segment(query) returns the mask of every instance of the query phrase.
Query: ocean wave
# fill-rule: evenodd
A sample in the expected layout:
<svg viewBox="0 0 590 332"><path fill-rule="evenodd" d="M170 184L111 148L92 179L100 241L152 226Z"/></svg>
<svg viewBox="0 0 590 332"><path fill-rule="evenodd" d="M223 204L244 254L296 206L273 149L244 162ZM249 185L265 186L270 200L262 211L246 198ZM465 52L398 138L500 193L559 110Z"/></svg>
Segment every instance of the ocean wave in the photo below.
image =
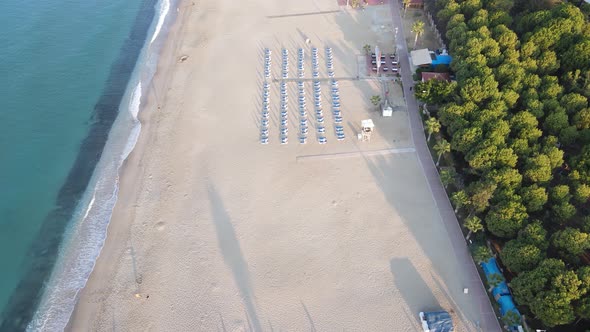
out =
<svg viewBox="0 0 590 332"><path fill-rule="evenodd" d="M168 0L162 0L158 17L158 21L155 29L151 39L150 44L153 43L159 34L162 27L169 11L170 7L170 1Z"/></svg>
<svg viewBox="0 0 590 332"><path fill-rule="evenodd" d="M141 131L141 124L138 118L142 97L142 87L149 86L154 73L149 70L149 61L157 61L157 54L152 54L152 50L144 49L139 60L142 65L137 66L135 78L129 82L128 89L134 87L120 107L128 112L120 112L116 124L111 131L107 145L86 193L72 219L72 227L68 230L61 248L58 260L47 284L41 301L33 318L27 327L27 331L63 331L67 325L77 302L79 292L85 287L106 239L108 226L110 222L113 210L118 198L120 167L134 149ZM170 0L161 0L156 24L149 44L153 43L161 31L170 8Z"/></svg>

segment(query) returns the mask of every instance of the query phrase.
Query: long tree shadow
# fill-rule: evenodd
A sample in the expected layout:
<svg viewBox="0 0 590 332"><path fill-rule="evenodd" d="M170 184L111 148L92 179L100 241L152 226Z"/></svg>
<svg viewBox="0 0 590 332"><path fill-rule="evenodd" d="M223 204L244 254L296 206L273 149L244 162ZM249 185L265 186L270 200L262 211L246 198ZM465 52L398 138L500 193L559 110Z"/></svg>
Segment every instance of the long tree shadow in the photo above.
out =
<svg viewBox="0 0 590 332"><path fill-rule="evenodd" d="M406 258L394 258L390 260L390 268L396 288L400 292L411 312L416 314L421 311L440 310L440 305L434 296L429 287L424 281L412 263Z"/></svg>
<svg viewBox="0 0 590 332"><path fill-rule="evenodd" d="M252 329L257 332L262 330L256 311L256 308L253 299L250 277L247 263L244 258L230 218L219 195L214 187L209 184L208 189L209 200L211 205L211 212L216 231L219 246L225 262L230 268L233 274L234 280L239 290L245 306L249 319L251 319Z"/></svg>
<svg viewBox="0 0 590 332"><path fill-rule="evenodd" d="M307 307L302 301L300 301L303 308L306 316L310 325L310 332L316 332L317 330L315 326L315 324Z"/></svg>
<svg viewBox="0 0 590 332"><path fill-rule="evenodd" d="M407 169L405 162L399 162L395 160L408 157L402 156L374 156L364 160L388 202L395 209L418 243L431 263L435 272L440 278L443 284L437 284L440 289L449 289L445 294L452 300L450 304L461 310L460 316L464 319L479 320L471 298L464 296L462 289L469 281L469 274L464 270L459 257L455 257L454 249L447 250L440 246L445 243L445 236L450 242L452 239L441 220L426 209L419 209L418 205L431 206L435 204L430 193L425 196L420 192L402 186L392 185L396 178L409 178L414 177L412 170ZM413 296L409 295L404 297L409 306L417 307ZM400 291L404 291L403 285L399 285ZM417 187L427 184L416 183ZM424 284L422 288L429 288Z"/></svg>

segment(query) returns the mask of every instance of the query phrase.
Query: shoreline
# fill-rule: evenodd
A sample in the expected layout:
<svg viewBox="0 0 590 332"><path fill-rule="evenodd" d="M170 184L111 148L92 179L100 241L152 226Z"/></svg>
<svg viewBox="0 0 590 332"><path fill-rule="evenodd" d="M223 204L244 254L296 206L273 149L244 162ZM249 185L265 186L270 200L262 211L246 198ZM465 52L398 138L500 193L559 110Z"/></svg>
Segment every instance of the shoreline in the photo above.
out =
<svg viewBox="0 0 590 332"><path fill-rule="evenodd" d="M190 5L190 1L179 2L180 13L169 33L140 118L143 128L136 147L121 169L119 200L115 207L104 248L72 314L67 330L175 330L179 331L198 330L363 330L420 329L417 312L443 308L453 313L457 331L473 330L480 317L473 299L464 296L462 286L469 281L455 256L415 153L372 155L346 159L317 158L304 163L297 163L298 156L403 149L413 148L407 112L402 108L389 119L378 116L368 99L381 91L382 83L372 79L338 81L342 94L347 140L336 141L331 115L326 115L327 123L309 115L313 133L317 121L325 124L330 142L320 146L312 133L306 145L300 145L295 139L299 121L296 114L289 118L293 134L288 145L278 143L278 118L279 80L270 80L272 107L270 144L260 145L261 73L263 48L271 48L275 62L286 47L295 62L298 47L333 48L336 77L358 77L358 55L364 44L392 39L392 35L377 35L374 28L391 21L388 6L376 6L363 11L344 11L333 1L289 0L279 3L257 0L248 3L225 0ZM357 141L358 123L371 117L377 128L370 143ZM390 84L396 104L403 101L400 88ZM326 79L329 71L322 51L320 76ZM325 101L330 102L329 81L324 79L322 89ZM297 90L293 80L287 89L291 98ZM274 79L280 71L280 61L273 63ZM295 100L288 109L298 109ZM312 94L310 81L306 93ZM177 60L186 54L186 62Z"/></svg>
<svg viewBox="0 0 590 332"><path fill-rule="evenodd" d="M32 322L45 299L47 285L50 281L62 254L62 247L69 239L65 238L75 218L79 217L82 202L91 186L98 166L104 157L103 153L108 143L111 131L119 116L119 109L127 93L127 86L132 78L137 59L145 44L138 46L135 41L148 34L155 12L156 0L142 1L140 9L133 20L133 25L125 42L122 46L119 55L111 65L110 72L102 92L95 104L91 119L92 123L86 136L81 142L78 152L65 180L58 192L54 208L47 215L29 252L29 256L35 257L31 265L26 267L29 271L14 290L2 314L3 318L0 322L0 330L8 330L23 329Z"/></svg>
<svg viewBox="0 0 590 332"><path fill-rule="evenodd" d="M176 0L171 3L167 19L173 19L163 27L166 34L164 39L160 39L161 46L155 72L147 87L143 89L140 108L136 117L142 127L135 146L121 165L119 169L118 198L113 210L107 230L107 235L99 256L95 262L94 267L84 287L79 291L74 309L68 320L65 331L74 331L78 329L71 325L78 315L85 316L86 312L79 310L79 302L85 291L94 283L101 283L93 280L98 273L97 268L102 268L103 262L113 259L112 253L108 249L109 242L118 242L122 240L121 236L124 231L125 225L120 225L116 222L117 212L125 202L123 195L128 191L122 188L133 188L137 182L133 175L134 170L140 169L139 164L147 146L146 140L150 140L150 120L159 109L158 96L154 92L157 85L165 87L170 78L171 73L162 71L161 63L173 61L174 57L170 49L174 43L174 36L183 25L184 13L172 11L176 8L180 8L188 0ZM146 37L146 43L150 42Z"/></svg>

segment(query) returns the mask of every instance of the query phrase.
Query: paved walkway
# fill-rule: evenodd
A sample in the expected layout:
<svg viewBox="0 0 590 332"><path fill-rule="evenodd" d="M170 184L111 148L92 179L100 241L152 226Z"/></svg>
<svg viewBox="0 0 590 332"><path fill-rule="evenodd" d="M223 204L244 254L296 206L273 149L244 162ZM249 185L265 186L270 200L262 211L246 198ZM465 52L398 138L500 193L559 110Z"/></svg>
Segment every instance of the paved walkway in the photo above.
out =
<svg viewBox="0 0 590 332"><path fill-rule="evenodd" d="M397 53L401 66L401 76L403 84L403 90L408 110L411 126L411 133L417 154L441 217L453 246L454 253L461 265L465 267L465 271L471 284L464 286L469 288L469 295L477 299L479 305L481 320L479 324L482 331L502 331L474 263L469 252L453 208L441 183L438 172L427 145L422 122L419 112L418 105L414 95L410 90L413 85L412 73L411 73L407 46L405 40L400 11L400 4L396 1L391 1L391 8L394 27L398 29Z"/></svg>

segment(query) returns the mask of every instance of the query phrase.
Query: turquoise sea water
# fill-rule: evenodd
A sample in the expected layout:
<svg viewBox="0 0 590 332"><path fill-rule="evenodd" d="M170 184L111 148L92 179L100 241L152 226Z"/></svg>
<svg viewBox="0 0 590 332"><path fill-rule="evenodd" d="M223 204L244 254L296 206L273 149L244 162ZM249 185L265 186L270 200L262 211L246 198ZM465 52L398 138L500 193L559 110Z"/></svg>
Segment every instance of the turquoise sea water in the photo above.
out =
<svg viewBox="0 0 590 332"><path fill-rule="evenodd" d="M41 303L47 313L58 305L64 311L59 314L39 314L45 325L50 320L66 321L78 289L82 287L101 247L111 208L116 198L116 173L122 160L130 150L139 130L136 117L142 89L126 91L128 85L150 75L138 72L135 63L147 49L140 54L142 47L153 38L154 30L159 32L163 22L158 20L163 5L155 0L112 0L90 1L56 0L4 0L0 17L0 164L0 331L24 330ZM67 230L70 237L80 236L81 241L69 240L72 251L76 251L76 256L64 255L63 234ZM58 273L53 269L59 252L63 257ZM52 288L51 301L44 300L44 289ZM28 326L32 331L56 325L50 325ZM63 278L73 280L66 291ZM136 107L124 116L119 115L130 107ZM102 153L105 145L113 155ZM51 271L56 281L50 283ZM96 164L101 157L102 168Z"/></svg>

